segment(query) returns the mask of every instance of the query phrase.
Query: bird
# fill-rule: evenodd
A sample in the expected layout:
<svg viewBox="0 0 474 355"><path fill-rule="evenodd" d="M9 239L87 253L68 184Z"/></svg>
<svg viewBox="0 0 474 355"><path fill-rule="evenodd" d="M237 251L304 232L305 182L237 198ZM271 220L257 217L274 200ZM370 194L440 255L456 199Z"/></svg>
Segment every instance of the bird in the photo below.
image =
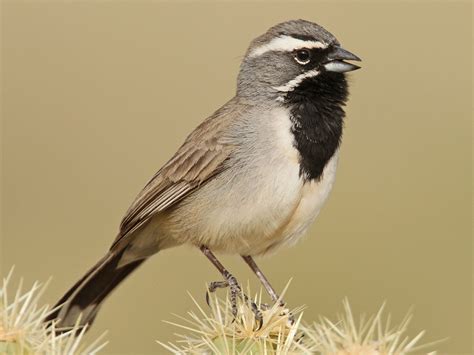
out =
<svg viewBox="0 0 474 355"><path fill-rule="evenodd" d="M286 21L275 25L251 42L240 65L235 96L203 121L192 131L169 161L165 163L144 187L132 203L121 222L118 234L107 252L57 303L45 321L56 321L56 329L66 329L75 325L90 326L107 296L127 277L148 258L163 250L185 244L194 246L204 254L221 274L223 280L210 283L208 291L213 292L218 288L229 287L232 312L237 313L236 301L242 294L238 281L218 259L215 253L239 255L255 273L273 301L279 301L278 294L254 261L254 257L273 253L280 248L295 244L316 218L328 196L334 183L345 118L344 108L349 96L346 73L361 68L350 61L362 61L359 57L343 48L335 36L316 23L301 19ZM259 311L253 303L252 308L258 319Z"/></svg>

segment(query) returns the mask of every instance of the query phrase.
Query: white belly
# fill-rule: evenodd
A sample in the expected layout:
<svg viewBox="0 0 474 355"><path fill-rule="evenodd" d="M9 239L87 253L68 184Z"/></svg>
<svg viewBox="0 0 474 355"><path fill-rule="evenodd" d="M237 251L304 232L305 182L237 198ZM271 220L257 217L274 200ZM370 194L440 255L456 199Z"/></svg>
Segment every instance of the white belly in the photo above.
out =
<svg viewBox="0 0 474 355"><path fill-rule="evenodd" d="M240 193L237 188L237 194L230 193L231 198L227 201L234 201L238 204L225 205L215 202L218 208L214 209L209 220L211 226L207 237L214 235L214 239L209 239L204 236L208 245L218 251L229 253L238 253L242 255L257 255L271 252L283 246L289 246L295 244L311 225L319 213L330 192L334 182L337 162L337 153L328 163L324 170L322 178L318 181L304 182L299 176L299 166L284 172L278 167L273 167L279 172L277 177L266 180L266 184L257 184L254 177L248 180L250 184L254 181L255 187L248 196L248 200L239 198Z"/></svg>
<svg viewBox="0 0 474 355"><path fill-rule="evenodd" d="M282 245L294 243L309 226L319 212L331 189L334 179L337 161L337 153L330 161L324 170L322 178L316 182L306 182L300 177L299 154L294 144L288 112L283 108L269 112L269 117L260 117L259 123L261 127L252 126L252 131L243 133L241 139L246 139L239 154L235 156L230 168L200 188L199 192L189 198L167 218L173 228L169 231L180 243L205 244L213 251L248 255L256 255L268 252Z"/></svg>
<svg viewBox="0 0 474 355"><path fill-rule="evenodd" d="M304 233L308 229L319 213L329 194L332 188L335 178L338 156L338 152L335 153L324 169L322 177L319 181L308 182L304 184L301 190L301 199L291 219L282 232L281 239L281 243L273 245L274 248L282 245L294 245Z"/></svg>

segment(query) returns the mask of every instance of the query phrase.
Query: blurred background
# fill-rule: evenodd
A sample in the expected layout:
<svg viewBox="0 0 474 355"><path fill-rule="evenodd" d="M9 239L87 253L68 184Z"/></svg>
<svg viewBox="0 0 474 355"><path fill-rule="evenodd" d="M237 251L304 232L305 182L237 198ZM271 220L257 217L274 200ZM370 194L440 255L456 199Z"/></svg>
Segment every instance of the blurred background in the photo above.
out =
<svg viewBox="0 0 474 355"><path fill-rule="evenodd" d="M294 247L257 261L279 291L293 277L286 299L291 306L308 305L304 318L309 322L321 315L331 317L342 310L341 300L347 295L356 314L375 312L385 299L395 321L401 320L409 308L414 305L413 333L426 328L428 341L449 337L438 349L441 353L464 354L472 352L471 126L472 104L472 2L296 2L267 2L75 1L2 1L2 206L1 253L2 276L15 264L17 276L23 275L27 284L54 276L44 300L53 304L107 249L117 233L119 221L136 194L199 122L233 96L240 61L250 41L276 23L299 17L321 24L338 37L343 46L363 58L362 69L350 74L351 92L338 175L332 195L307 237ZM146 354L165 352L153 340L170 341L177 330L161 321L194 308L186 290L204 303L205 282L219 280L219 274L197 250L183 247L166 251L149 260L107 300L91 332L92 337L108 329L111 342L105 353ZM243 282L258 290L258 282L238 256L224 256L221 260Z"/></svg>

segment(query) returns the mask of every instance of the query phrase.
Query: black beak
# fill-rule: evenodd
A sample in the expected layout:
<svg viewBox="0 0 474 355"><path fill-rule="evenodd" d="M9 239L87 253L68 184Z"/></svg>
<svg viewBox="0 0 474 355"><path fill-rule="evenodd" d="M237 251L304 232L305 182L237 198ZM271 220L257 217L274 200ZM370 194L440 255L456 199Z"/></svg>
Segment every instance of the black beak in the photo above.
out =
<svg viewBox="0 0 474 355"><path fill-rule="evenodd" d="M327 62L323 65L326 71L338 72L342 73L359 69L361 67L350 63L348 63L343 60L360 61L362 60L359 57L341 47L337 47L327 55Z"/></svg>

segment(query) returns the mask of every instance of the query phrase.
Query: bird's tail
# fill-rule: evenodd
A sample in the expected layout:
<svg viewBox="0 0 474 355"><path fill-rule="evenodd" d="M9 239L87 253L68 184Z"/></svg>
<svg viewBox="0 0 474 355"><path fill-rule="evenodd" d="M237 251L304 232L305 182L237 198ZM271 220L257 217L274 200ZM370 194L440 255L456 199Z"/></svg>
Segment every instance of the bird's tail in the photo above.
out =
<svg viewBox="0 0 474 355"><path fill-rule="evenodd" d="M55 307L55 311L48 315L45 321L56 321L55 329L59 332L64 331L75 325L80 316L79 326L91 325L104 299L134 270L146 259L137 260L119 267L119 262L123 255L124 251L117 253L110 252L100 260L75 284L71 288L57 303Z"/></svg>

